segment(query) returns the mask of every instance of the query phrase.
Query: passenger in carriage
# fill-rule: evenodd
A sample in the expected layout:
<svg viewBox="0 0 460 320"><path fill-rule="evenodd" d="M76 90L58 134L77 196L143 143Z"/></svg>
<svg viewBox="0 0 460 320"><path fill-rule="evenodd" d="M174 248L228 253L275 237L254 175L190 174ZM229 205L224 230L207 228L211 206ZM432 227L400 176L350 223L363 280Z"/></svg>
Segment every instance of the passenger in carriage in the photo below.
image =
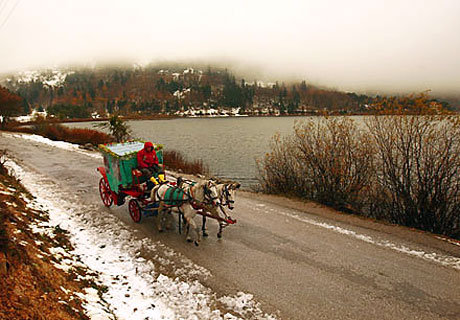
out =
<svg viewBox="0 0 460 320"><path fill-rule="evenodd" d="M137 156L138 168L142 173L145 176L155 185L166 182L164 177L164 173L161 168L153 145L151 142L145 142L144 148L137 152ZM155 177L157 174L159 182Z"/></svg>

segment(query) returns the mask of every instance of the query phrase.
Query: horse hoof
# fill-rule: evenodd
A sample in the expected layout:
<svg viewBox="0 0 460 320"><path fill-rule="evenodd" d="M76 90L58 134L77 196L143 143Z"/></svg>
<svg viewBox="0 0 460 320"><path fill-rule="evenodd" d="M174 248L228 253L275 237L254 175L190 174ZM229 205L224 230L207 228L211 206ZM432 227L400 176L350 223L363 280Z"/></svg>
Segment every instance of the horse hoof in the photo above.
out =
<svg viewBox="0 0 460 320"><path fill-rule="evenodd" d="M159 229L158 232L161 233L165 231L163 229Z"/></svg>
<svg viewBox="0 0 460 320"><path fill-rule="evenodd" d="M192 239L186 239L187 242L191 243L192 241Z"/></svg>
<svg viewBox="0 0 460 320"><path fill-rule="evenodd" d="M202 233L203 237L208 237L208 233L204 232Z"/></svg>
<svg viewBox="0 0 460 320"><path fill-rule="evenodd" d="M196 241L194 241L195 246L198 247L199 245L200 244Z"/></svg>
<svg viewBox="0 0 460 320"><path fill-rule="evenodd" d="M218 233L217 236L219 239L222 238L222 233Z"/></svg>

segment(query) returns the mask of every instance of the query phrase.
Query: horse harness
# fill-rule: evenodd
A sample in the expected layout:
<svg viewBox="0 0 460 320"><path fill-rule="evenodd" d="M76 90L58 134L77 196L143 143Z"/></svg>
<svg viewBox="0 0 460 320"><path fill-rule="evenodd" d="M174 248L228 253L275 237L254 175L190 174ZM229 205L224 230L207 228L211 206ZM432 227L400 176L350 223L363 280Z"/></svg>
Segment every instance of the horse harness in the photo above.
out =
<svg viewBox="0 0 460 320"><path fill-rule="evenodd" d="M222 202L222 206L226 206L231 210L235 209L234 208L233 205L235 202L234 200L230 200L230 192L226 183L224 186L223 198L225 201L226 202Z"/></svg>
<svg viewBox="0 0 460 320"><path fill-rule="evenodd" d="M204 189L204 193L205 201L197 201L194 197L192 187L196 184L185 182L191 186L185 190L184 188L176 186L169 186L163 193L163 195L160 195L160 187L156 191L156 198L163 202L169 206L180 206L186 202L190 202L194 208L202 208L207 205L212 205L214 201L218 199L218 197L212 197L212 191L205 184Z"/></svg>

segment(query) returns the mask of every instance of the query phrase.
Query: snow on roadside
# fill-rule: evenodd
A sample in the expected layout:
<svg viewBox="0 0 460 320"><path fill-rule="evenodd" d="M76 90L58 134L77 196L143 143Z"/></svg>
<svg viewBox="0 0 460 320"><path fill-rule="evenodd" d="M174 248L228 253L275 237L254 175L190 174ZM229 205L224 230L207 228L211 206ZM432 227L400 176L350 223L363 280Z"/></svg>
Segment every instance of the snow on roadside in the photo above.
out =
<svg viewBox="0 0 460 320"><path fill-rule="evenodd" d="M277 210L275 213L312 225L326 229L361 240L362 241L377 246L386 248L426 260L440 264L447 267L451 267L460 271L460 258L432 252L433 253L427 253L420 249L409 248L408 246L393 243L387 240L383 240L375 239L368 235L358 233L354 231L334 225L316 221L310 218L297 216L297 215ZM274 209L269 209L270 211L274 211Z"/></svg>
<svg viewBox="0 0 460 320"><path fill-rule="evenodd" d="M17 133L9 133L3 132L2 134L9 137L20 138L31 141L44 144L62 149L70 151L74 151L85 155L89 157L102 159L102 155L96 152L86 151L80 148L78 144L73 144L68 142L60 141L56 141L46 138L42 136L33 134Z"/></svg>
<svg viewBox="0 0 460 320"><path fill-rule="evenodd" d="M97 273L97 284L104 290L87 289L84 297L87 314L93 319L271 319L276 319L271 315L265 314L250 294L240 293L230 297L219 297L208 288L202 285L198 279L211 276L209 271L195 264L187 258L158 242L148 238L139 239L123 222L97 205L81 205L78 198L67 193L41 175L26 170L9 159L6 164L36 198L27 205L49 212L49 222L33 226L35 231L50 234L52 230L58 227L68 231L74 249L71 253L64 250L57 250L53 253L61 258L58 267L67 270L84 266ZM160 272L165 266L171 269L173 276ZM155 259L143 258L146 251Z"/></svg>

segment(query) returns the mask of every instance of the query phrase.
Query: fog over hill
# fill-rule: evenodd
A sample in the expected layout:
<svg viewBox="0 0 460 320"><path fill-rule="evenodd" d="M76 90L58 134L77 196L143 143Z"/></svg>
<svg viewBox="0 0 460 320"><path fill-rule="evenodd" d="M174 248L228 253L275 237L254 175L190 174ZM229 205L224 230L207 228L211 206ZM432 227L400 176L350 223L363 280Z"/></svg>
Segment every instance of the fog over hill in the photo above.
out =
<svg viewBox="0 0 460 320"><path fill-rule="evenodd" d="M4 11L0 10L0 73L29 70L54 66L90 65L105 63L136 62L142 65L164 61L180 61L227 66L235 75L250 79L285 82L305 80L311 84L361 93L404 93L431 90L435 95L457 93L460 86L460 39L457 34L460 29L460 2L454 0L402 1L373 1L357 0L345 1L258 1L213 1L209 0L162 2L141 0L125 1L109 1L3 0Z"/></svg>

